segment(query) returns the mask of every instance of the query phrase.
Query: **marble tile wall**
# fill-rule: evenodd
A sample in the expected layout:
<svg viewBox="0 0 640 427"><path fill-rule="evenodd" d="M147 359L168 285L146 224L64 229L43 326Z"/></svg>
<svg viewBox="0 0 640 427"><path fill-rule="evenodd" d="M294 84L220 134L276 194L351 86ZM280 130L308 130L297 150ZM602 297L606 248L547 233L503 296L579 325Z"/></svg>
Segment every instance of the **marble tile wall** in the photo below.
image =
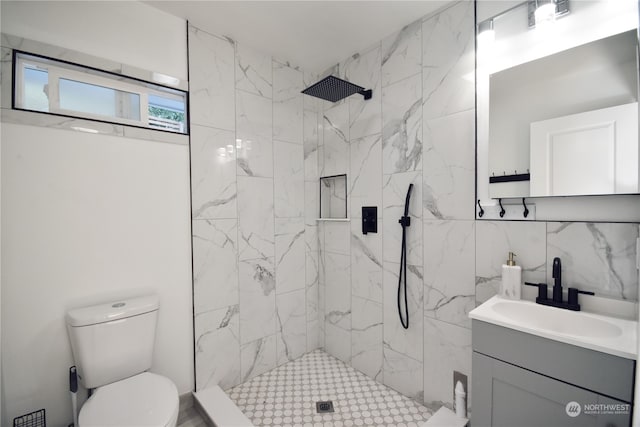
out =
<svg viewBox="0 0 640 427"><path fill-rule="evenodd" d="M525 281L550 282L550 266L555 255L562 258L564 284L594 291L600 296L638 300L638 280L634 262L638 224L476 221L474 210L475 183L474 26L473 2L461 2L416 22L320 74L332 74L373 90L372 100L364 101L358 94L336 103L322 102L322 134L318 149L320 175L347 174L349 223L321 223L319 230L320 248L320 321L325 350L366 374L436 410L443 405L452 407L454 370L471 377L471 324L467 313L499 291L501 268L509 251L515 252ZM411 224L407 232L407 280L410 329L402 329L397 312L397 293L401 239L400 218L409 184L413 184L410 207ZM361 234L361 206L378 206L378 234Z"/></svg>
<svg viewBox="0 0 640 427"><path fill-rule="evenodd" d="M198 390L214 384L229 388L289 361L319 347L319 253L316 217L318 170L318 104L304 101L300 92L307 81L314 79L297 68L224 37L219 37L189 26L190 85L194 298L196 353L196 386Z"/></svg>
<svg viewBox="0 0 640 427"><path fill-rule="evenodd" d="M553 284L552 271L553 258L560 257L562 266L562 280L564 288L573 287L594 292L597 296L632 301L638 301L638 273L635 265L636 253L636 240L639 235L639 225L634 223L538 222L477 221L476 226L476 303L484 302L499 291L501 276L501 266L506 260L505 254L511 251L519 255L516 259L523 269L523 280L538 283L543 282Z"/></svg>
<svg viewBox="0 0 640 427"><path fill-rule="evenodd" d="M429 403L449 401L451 367L470 375L470 357L442 360L446 354L460 348L470 348L470 325L465 315L475 304L475 232L473 203L474 187L474 88L472 82L461 81L463 71L473 73L473 5L464 1L436 15L414 22L368 49L349 58L326 71L373 90L373 98L367 101L356 95L335 104L323 103L322 175L348 173L348 201L351 223L328 223L320 225L321 253L325 269L320 291L324 296L325 349L357 369L412 398ZM406 192L413 183L409 209L412 222L407 231L407 281L410 327L406 330L401 326L397 309L397 298L402 232L398 220L403 214ZM378 234L361 234L361 206L378 206ZM438 334L446 328L455 330L455 336ZM436 367L442 377L430 375L429 366ZM447 101L447 109L434 105ZM455 266L457 257L464 267ZM341 266L350 259L347 270ZM455 274L447 274L452 267Z"/></svg>

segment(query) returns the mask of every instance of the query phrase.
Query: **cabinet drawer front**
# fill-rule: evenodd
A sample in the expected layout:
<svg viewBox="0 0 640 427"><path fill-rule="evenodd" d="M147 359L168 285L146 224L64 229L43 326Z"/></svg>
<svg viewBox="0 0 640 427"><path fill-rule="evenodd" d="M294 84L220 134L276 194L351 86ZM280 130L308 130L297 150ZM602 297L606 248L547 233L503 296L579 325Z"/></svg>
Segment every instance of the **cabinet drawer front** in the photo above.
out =
<svg viewBox="0 0 640 427"><path fill-rule="evenodd" d="M580 347L544 338L480 321L473 320L472 344L475 351L523 368L626 402L632 402L635 370L635 361Z"/></svg>

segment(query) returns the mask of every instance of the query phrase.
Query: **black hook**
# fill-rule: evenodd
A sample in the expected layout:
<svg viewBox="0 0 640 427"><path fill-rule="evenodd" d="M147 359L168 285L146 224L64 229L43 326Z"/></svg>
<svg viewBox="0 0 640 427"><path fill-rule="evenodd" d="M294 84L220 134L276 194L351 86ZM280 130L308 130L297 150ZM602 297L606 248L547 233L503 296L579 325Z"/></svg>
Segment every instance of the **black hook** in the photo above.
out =
<svg viewBox="0 0 640 427"><path fill-rule="evenodd" d="M522 198L522 202L524 207L524 211L523 214L526 219L528 217L529 211L527 207L525 202L525 198Z"/></svg>
<svg viewBox="0 0 640 427"><path fill-rule="evenodd" d="M502 207L501 198L499 198L499 203L501 210L499 213L499 214L501 218L504 217L504 216L506 212L503 206Z"/></svg>
<svg viewBox="0 0 640 427"><path fill-rule="evenodd" d="M480 203L480 199L478 199L477 204L479 208L478 216L481 218L483 217L484 213L484 211Z"/></svg>

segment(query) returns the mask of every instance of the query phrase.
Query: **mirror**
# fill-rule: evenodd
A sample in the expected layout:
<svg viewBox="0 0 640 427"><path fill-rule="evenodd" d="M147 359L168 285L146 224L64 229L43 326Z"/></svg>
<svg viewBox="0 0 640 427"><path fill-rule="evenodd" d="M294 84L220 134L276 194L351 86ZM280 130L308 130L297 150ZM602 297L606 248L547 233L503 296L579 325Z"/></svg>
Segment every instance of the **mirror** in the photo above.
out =
<svg viewBox="0 0 640 427"><path fill-rule="evenodd" d="M525 2L478 23L477 77L478 99L478 154L486 153L488 165L479 169L478 180L487 180L490 198L625 194L640 194L638 127L638 7L636 0L586 1L555 0L556 16L550 21L535 18L536 1ZM480 177L480 170L489 175Z"/></svg>
<svg viewBox="0 0 640 427"><path fill-rule="evenodd" d="M320 218L325 219L343 219L347 218L347 200L346 191L347 187L346 174L341 175L320 177Z"/></svg>

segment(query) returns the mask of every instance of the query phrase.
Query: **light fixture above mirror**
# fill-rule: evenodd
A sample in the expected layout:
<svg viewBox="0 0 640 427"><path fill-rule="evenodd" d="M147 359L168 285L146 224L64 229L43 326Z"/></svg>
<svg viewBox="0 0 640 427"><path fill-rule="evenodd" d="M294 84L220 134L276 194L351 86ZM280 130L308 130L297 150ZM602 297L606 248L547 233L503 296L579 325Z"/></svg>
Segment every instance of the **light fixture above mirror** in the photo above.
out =
<svg viewBox="0 0 640 427"><path fill-rule="evenodd" d="M492 19L488 19L478 24L478 32L477 41L479 46L485 46L492 43L495 39L494 23Z"/></svg>
<svg viewBox="0 0 640 427"><path fill-rule="evenodd" d="M534 28L538 26L551 23L557 19L567 15L570 13L569 0L528 0L527 4L528 6L528 22L529 28Z"/></svg>

